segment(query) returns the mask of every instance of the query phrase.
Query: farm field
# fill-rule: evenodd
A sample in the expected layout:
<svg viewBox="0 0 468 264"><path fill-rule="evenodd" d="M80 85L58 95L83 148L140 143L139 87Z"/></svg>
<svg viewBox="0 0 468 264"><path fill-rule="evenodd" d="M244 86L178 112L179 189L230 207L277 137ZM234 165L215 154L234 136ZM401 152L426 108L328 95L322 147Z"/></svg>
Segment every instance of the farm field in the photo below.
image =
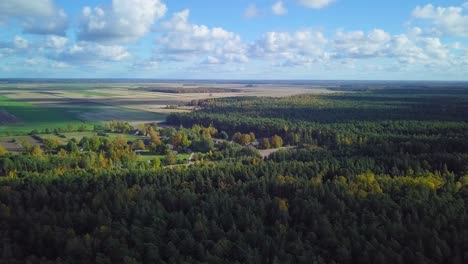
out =
<svg viewBox="0 0 468 264"><path fill-rule="evenodd" d="M41 132L45 130L62 129L70 126L75 127L82 127L86 130L90 130L94 126L110 120L126 121L134 125L141 123L158 122L165 120L167 114L178 112L190 112L196 108L187 106L189 102L213 98L248 96L260 96L281 97L307 93L319 94L333 92L324 88L308 85L273 84L265 83L252 85L243 83L214 83L210 82L184 83L173 82L163 83L111 83L87 82L75 83L70 81L65 83L49 82L38 82L28 83L16 82L0 84L0 136L25 134L35 130ZM182 90L182 93L173 93L172 90ZM202 90L211 91L206 93ZM194 92L190 92L192 88Z"/></svg>
<svg viewBox="0 0 468 264"><path fill-rule="evenodd" d="M30 136L18 136L16 137L0 137L0 143L7 151L15 153L15 152L19 152L23 151L22 142L26 140L27 141L32 144L42 144L38 140Z"/></svg>
<svg viewBox="0 0 468 264"><path fill-rule="evenodd" d="M83 110L76 106L68 106L58 110L57 108L49 106L38 106L32 103L26 101L14 100L5 96L0 95L0 108L3 114L0 117L0 135L12 135L28 133L33 130L39 130L59 128L64 128L68 125L90 127L96 123L92 122L84 122L77 117L76 113L78 113ZM87 113L97 111L95 108L86 108Z"/></svg>

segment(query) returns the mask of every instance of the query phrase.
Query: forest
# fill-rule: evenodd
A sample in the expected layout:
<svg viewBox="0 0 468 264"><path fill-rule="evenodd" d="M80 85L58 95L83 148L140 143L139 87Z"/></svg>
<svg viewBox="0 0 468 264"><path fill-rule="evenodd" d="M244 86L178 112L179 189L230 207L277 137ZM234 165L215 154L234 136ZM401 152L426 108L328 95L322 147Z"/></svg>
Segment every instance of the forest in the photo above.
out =
<svg viewBox="0 0 468 264"><path fill-rule="evenodd" d="M0 263L318 263L467 263L468 256L468 88L430 87L340 88L335 93L316 95L308 94L285 97L243 97L201 100L194 102L200 110L168 115L165 127L151 124L137 128L121 122L110 122L99 135L62 144L46 141L43 147L26 144L24 153L9 153L0 147ZM143 134L149 140L130 142L122 137L111 139L103 135L112 131ZM166 156L165 160L137 160L137 152L143 149ZM190 164L177 164L173 155L186 152L194 154ZM264 149L276 150L267 156L260 155Z"/></svg>

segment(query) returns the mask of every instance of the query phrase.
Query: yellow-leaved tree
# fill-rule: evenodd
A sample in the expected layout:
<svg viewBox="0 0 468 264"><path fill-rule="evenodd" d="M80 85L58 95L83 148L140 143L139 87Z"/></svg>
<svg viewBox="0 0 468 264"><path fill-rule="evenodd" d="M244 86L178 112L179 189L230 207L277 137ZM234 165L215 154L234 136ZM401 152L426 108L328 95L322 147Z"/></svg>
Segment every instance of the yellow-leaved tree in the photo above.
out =
<svg viewBox="0 0 468 264"><path fill-rule="evenodd" d="M7 154L7 150L4 148L2 144L0 144L0 156L3 156Z"/></svg>

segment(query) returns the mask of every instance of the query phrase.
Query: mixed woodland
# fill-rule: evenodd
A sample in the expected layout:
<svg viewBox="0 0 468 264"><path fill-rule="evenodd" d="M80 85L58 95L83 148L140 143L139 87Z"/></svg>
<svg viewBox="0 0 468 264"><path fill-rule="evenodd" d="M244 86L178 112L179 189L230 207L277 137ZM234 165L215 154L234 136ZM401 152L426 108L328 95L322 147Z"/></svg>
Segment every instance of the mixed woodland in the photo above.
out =
<svg viewBox="0 0 468 264"><path fill-rule="evenodd" d="M248 97L213 99L191 102L200 109L190 113L170 114L165 125L149 124L134 128L123 122L109 122L98 135L62 144L47 139L42 146L24 144L24 153L9 153L0 147L0 263L318 263L468 263L468 89L440 87L411 88L397 87L358 89L344 87L326 95L300 95L282 98L266 97ZM149 140L130 142L123 137L107 138L105 134L114 131L144 134ZM144 149L167 156L163 159L140 160L135 157ZM193 153L190 164L180 164L175 159L176 153ZM263 149L275 149L269 157L260 155Z"/></svg>

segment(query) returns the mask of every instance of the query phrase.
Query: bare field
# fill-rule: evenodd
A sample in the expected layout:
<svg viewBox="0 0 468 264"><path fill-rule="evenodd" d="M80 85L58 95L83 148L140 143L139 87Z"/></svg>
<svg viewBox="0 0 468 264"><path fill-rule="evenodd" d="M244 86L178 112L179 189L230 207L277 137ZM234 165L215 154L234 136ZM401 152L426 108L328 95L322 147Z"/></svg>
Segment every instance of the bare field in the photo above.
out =
<svg viewBox="0 0 468 264"><path fill-rule="evenodd" d="M42 145L42 143L36 139L30 136L18 136L14 137L1 137L0 140L0 144L9 152L20 152L24 150L22 146L22 142L24 141L28 141L29 143L33 145L37 144Z"/></svg>

